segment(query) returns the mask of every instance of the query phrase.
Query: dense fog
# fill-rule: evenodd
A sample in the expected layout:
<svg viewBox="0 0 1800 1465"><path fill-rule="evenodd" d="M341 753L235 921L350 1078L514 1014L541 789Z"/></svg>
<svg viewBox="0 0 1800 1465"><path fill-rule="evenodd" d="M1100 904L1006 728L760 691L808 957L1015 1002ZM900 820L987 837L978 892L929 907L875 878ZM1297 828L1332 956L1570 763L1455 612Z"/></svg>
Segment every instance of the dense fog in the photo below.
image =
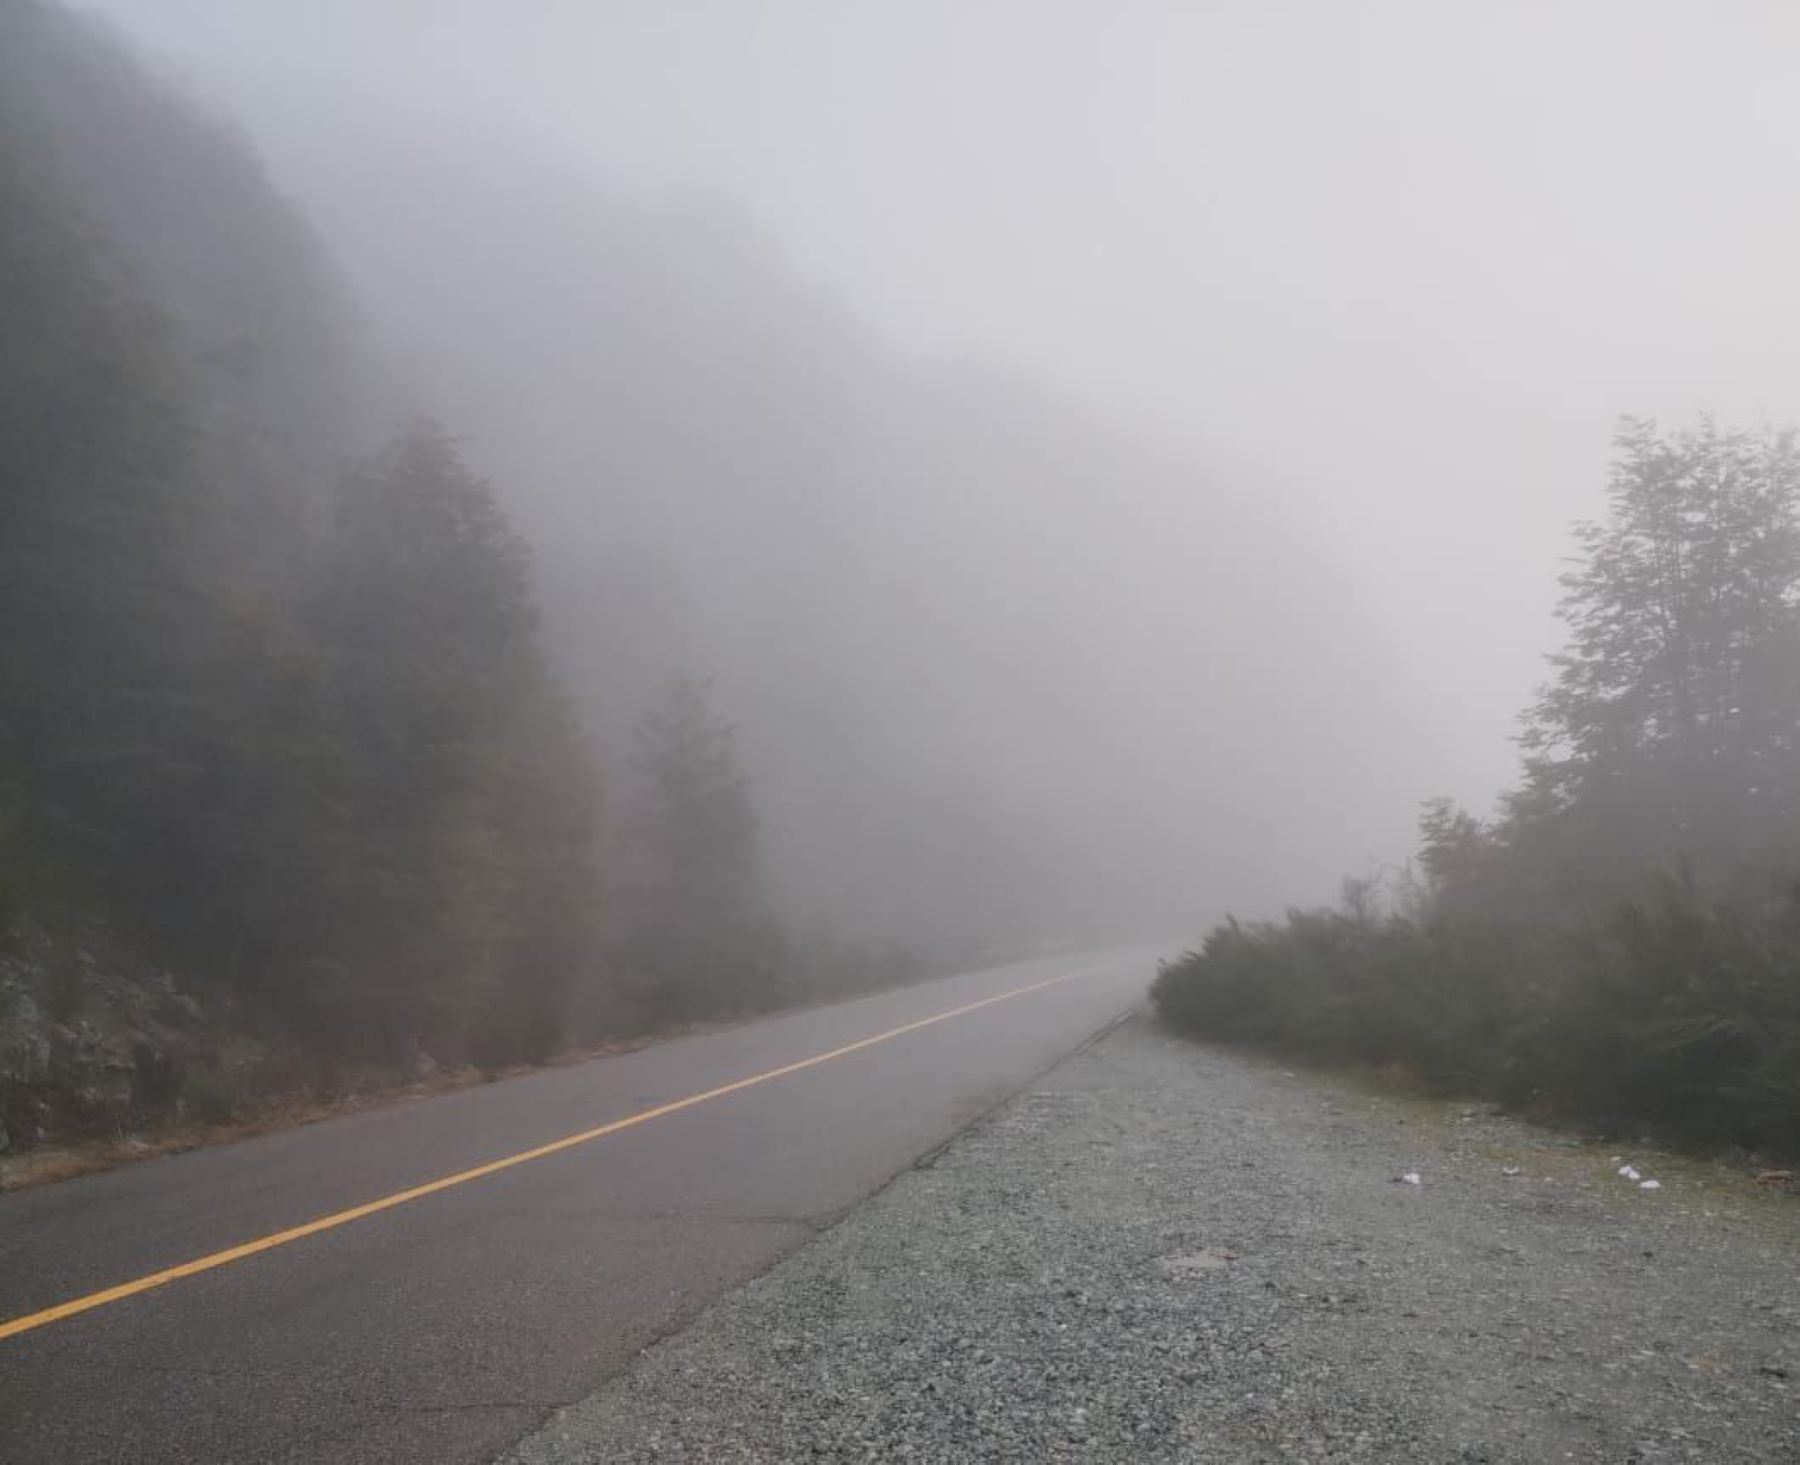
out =
<svg viewBox="0 0 1800 1465"><path fill-rule="evenodd" d="M458 424L533 544L554 646L604 748L614 748L656 684L680 669L711 678L740 733L788 896L865 929L1061 934L1179 929L1197 904L1266 903L1330 877L1378 815L1377 786L1409 735L1360 590L1311 531L1205 469L1011 368L901 352L831 295L807 284L743 210L721 201L620 199L578 176L493 147L373 149L322 151L313 187L362 298L377 303L387 339L406 343L398 380ZM1325 738L1332 707L1371 693L1377 707Z"/></svg>
<svg viewBox="0 0 1800 1465"><path fill-rule="evenodd" d="M342 276L388 399L447 421L531 543L556 666L579 700L606 763L622 764L628 729L671 675L706 677L733 723L756 792L770 877L795 915L882 937L1049 939L1187 929L1198 917L1315 894L1402 847L1411 774L1432 742L1394 667L1399 653L1373 595L1303 507L1222 469L1144 413L1089 399L1016 352L947 349L957 335L879 325L847 286L801 266L810 241L786 239L735 180L629 159L548 132L527 76L505 98L420 88L416 49L463 45L503 25L498 14L397 12L335 61L211 9L115 12L194 93L229 105ZM887 227L930 239L961 225L948 204L908 219L899 193L880 206ZM530 44L600 45L589 17L548 12ZM389 87L366 70L382 46L409 79ZM1109 264L1079 286L1090 291L1120 272Z"/></svg>
<svg viewBox="0 0 1800 1465"><path fill-rule="evenodd" d="M349 105L457 140L484 135L502 163L534 150L626 192L703 189L748 213L845 306L903 345L977 357L1053 379L1063 390L1203 455L1238 493L1284 504L1331 546L1358 585L1421 736L1400 756L1415 782L1483 805L1513 773L1512 718L1540 677L1568 521L1594 511L1612 420L1620 412L1784 418L1800 388L1790 343L1799 302L1784 263L1800 241L1800 211L1776 181L1792 169L1798 134L1786 72L1800 18L1782 3L1597 0L1571 7L1280 2L1104 8L1074 2L844 8L809 4L534 7L530 23L482 0L368 6L325 0L295 29L273 9L206 0L109 0L104 8L232 107L272 150L311 134L329 164L331 123ZM1364 842L1390 856L1405 829L1388 822Z"/></svg>
<svg viewBox="0 0 1800 1465"><path fill-rule="evenodd" d="M1101 940L1184 940L1226 914L1268 915L1407 868L1420 801L1443 795L1425 837L1505 845L1513 887L1636 888L1639 856L1727 858L1765 882L1785 835L1744 810L1788 745L1768 717L1708 764L1696 749L1746 705L1732 656L1778 708L1792 588L1762 562L1786 533L1787 447L1759 430L1795 393L1788 274L1800 212L1781 187L1798 134L1778 62L1798 23L1782 8L1585 5L1549 25L1528 11L1394 5L843 7L426 4L245 6L214 0L3 1L0 66L5 328L24 345L0 387L11 513L0 734L0 939L30 956L32 993L58 990L54 955L113 943L247 1005L227 1025L343 1036L390 1065L416 1046L542 1055L566 1039L864 989L977 958ZM1742 618L1677 636L1574 689L1553 612L1575 522L1604 512L1670 537L1671 595ZM1655 598L1596 560L1570 625ZM1693 439L1641 422L1613 441L1621 413L1702 423ZM1699 838L1700 787L1732 810ZM1680 769L1658 763L1671 725L1685 728ZM1722 690L1703 716L1686 675ZM1548 755L1572 737L1585 772Z"/></svg>

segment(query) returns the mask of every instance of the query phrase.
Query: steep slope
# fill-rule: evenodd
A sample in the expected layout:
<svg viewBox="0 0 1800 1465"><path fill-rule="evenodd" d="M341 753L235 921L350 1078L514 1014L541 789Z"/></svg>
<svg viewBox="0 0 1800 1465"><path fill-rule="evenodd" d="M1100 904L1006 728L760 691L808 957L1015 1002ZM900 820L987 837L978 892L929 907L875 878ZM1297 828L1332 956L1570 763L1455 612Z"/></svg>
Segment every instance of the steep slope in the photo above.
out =
<svg viewBox="0 0 1800 1465"><path fill-rule="evenodd" d="M560 1040L570 988L597 984L594 786L585 750L541 651L527 551L442 431L419 423L379 455L350 458L348 337L314 249L245 154L82 22L35 0L6 0L0 19L0 574L0 1147L82 1129L114 1131L256 1081L290 1089L341 1064L393 1070L426 1044L442 1056L496 1063L541 1054ZM224 1071L226 1039L264 1037L296 1060L286 1071Z"/></svg>
<svg viewBox="0 0 1800 1465"><path fill-rule="evenodd" d="M794 268L742 213L714 200L629 198L501 138L381 116L340 97L328 111L268 98L247 119L279 178L328 239L387 354L382 380L406 383L398 397L452 421L535 549L550 643L608 762L628 766L630 728L658 685L684 671L714 678L718 700L740 723L784 906L874 934L947 939L1188 926L1196 914L1311 894L1368 853L1358 828L1387 828L1385 785L1411 734L1383 674L1385 652L1343 575L1303 529L1017 373L901 354ZM294 290L316 337L283 364L209 385L212 409L248 426L219 436L281 462L281 472L227 473L252 525L307 513L308 494L254 491L257 481L309 482L316 469L232 393L285 402L330 419L306 444L353 438L355 413L327 410L343 381L367 380L329 270L259 182L256 205L200 205L194 240L182 234L193 186L169 166L114 155L148 120L140 105L124 126L89 127L90 176L159 179L128 207L98 188L198 340L229 344L249 313L206 291L221 238L247 242L246 259L290 284L250 295L269 311ZM257 167L214 137L240 175ZM250 531L252 550L281 538Z"/></svg>
<svg viewBox="0 0 1800 1465"><path fill-rule="evenodd" d="M68 199L113 243L146 297L175 324L188 404L210 472L227 498L217 561L259 589L291 589L296 570L288 554L308 514L315 511L348 450L366 445L381 420L369 411L371 385L350 298L300 216L273 190L248 142L162 81L102 24L38 0L0 0L0 92L15 126L51 157Z"/></svg>

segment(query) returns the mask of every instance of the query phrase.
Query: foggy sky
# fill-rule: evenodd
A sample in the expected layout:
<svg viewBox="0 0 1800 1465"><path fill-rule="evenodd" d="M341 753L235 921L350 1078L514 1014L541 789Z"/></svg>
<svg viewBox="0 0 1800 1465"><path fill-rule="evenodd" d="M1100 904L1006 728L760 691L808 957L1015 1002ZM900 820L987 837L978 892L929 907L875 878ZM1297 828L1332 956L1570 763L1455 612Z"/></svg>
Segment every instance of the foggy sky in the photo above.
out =
<svg viewBox="0 0 1800 1465"><path fill-rule="evenodd" d="M311 0L303 7L221 0L105 0L97 8L229 103L246 124L335 97L524 136L604 179L722 191L766 222L798 263L902 343L1019 364L1224 466L1236 482L1283 501L1338 546L1383 614L1429 736L1407 772L1418 796L1447 791L1481 805L1512 775L1510 733L1556 634L1548 615L1569 520L1596 507L1612 417L1619 412L1799 417L1800 95L1791 84L1800 8L1778 3L1431 4L1375 3L1054 4L1033 0L887 5L455 0Z"/></svg>

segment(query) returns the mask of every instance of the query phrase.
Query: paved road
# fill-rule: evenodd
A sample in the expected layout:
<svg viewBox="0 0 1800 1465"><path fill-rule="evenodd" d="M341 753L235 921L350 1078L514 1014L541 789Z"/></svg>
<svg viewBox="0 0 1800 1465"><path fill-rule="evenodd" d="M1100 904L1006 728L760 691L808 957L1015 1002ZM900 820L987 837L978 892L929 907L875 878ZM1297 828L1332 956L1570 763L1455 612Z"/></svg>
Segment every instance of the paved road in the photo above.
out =
<svg viewBox="0 0 1800 1465"><path fill-rule="evenodd" d="M763 1269L1136 1003L1152 971L1149 957L1062 958L979 972L39 1189L0 1196L0 1323L646 1111L783 1068L948 1012L952 1015L594 1139L0 1340L0 1461L29 1462L487 1461L719 1295Z"/></svg>

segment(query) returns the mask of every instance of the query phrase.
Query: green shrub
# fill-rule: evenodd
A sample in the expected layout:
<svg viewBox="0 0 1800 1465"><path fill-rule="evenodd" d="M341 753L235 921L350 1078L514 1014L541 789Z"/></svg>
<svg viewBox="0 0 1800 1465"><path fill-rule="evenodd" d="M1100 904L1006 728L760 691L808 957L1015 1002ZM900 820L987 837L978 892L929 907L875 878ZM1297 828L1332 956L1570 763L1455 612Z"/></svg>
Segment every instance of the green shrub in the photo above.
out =
<svg viewBox="0 0 1800 1465"><path fill-rule="evenodd" d="M1292 912L1282 923L1223 924L1197 950L1161 967L1152 991L1158 1011L1171 1026L1196 1036L1271 1049L1325 1064L1367 1063L1400 1067L1431 1088L1467 1093L1620 1130L1647 1129L1686 1144L1800 1154L1800 899L1757 913L1702 899L1688 881L1668 880L1645 899L1623 905L1609 916L1555 928L1464 913L1418 917L1354 909Z"/></svg>

